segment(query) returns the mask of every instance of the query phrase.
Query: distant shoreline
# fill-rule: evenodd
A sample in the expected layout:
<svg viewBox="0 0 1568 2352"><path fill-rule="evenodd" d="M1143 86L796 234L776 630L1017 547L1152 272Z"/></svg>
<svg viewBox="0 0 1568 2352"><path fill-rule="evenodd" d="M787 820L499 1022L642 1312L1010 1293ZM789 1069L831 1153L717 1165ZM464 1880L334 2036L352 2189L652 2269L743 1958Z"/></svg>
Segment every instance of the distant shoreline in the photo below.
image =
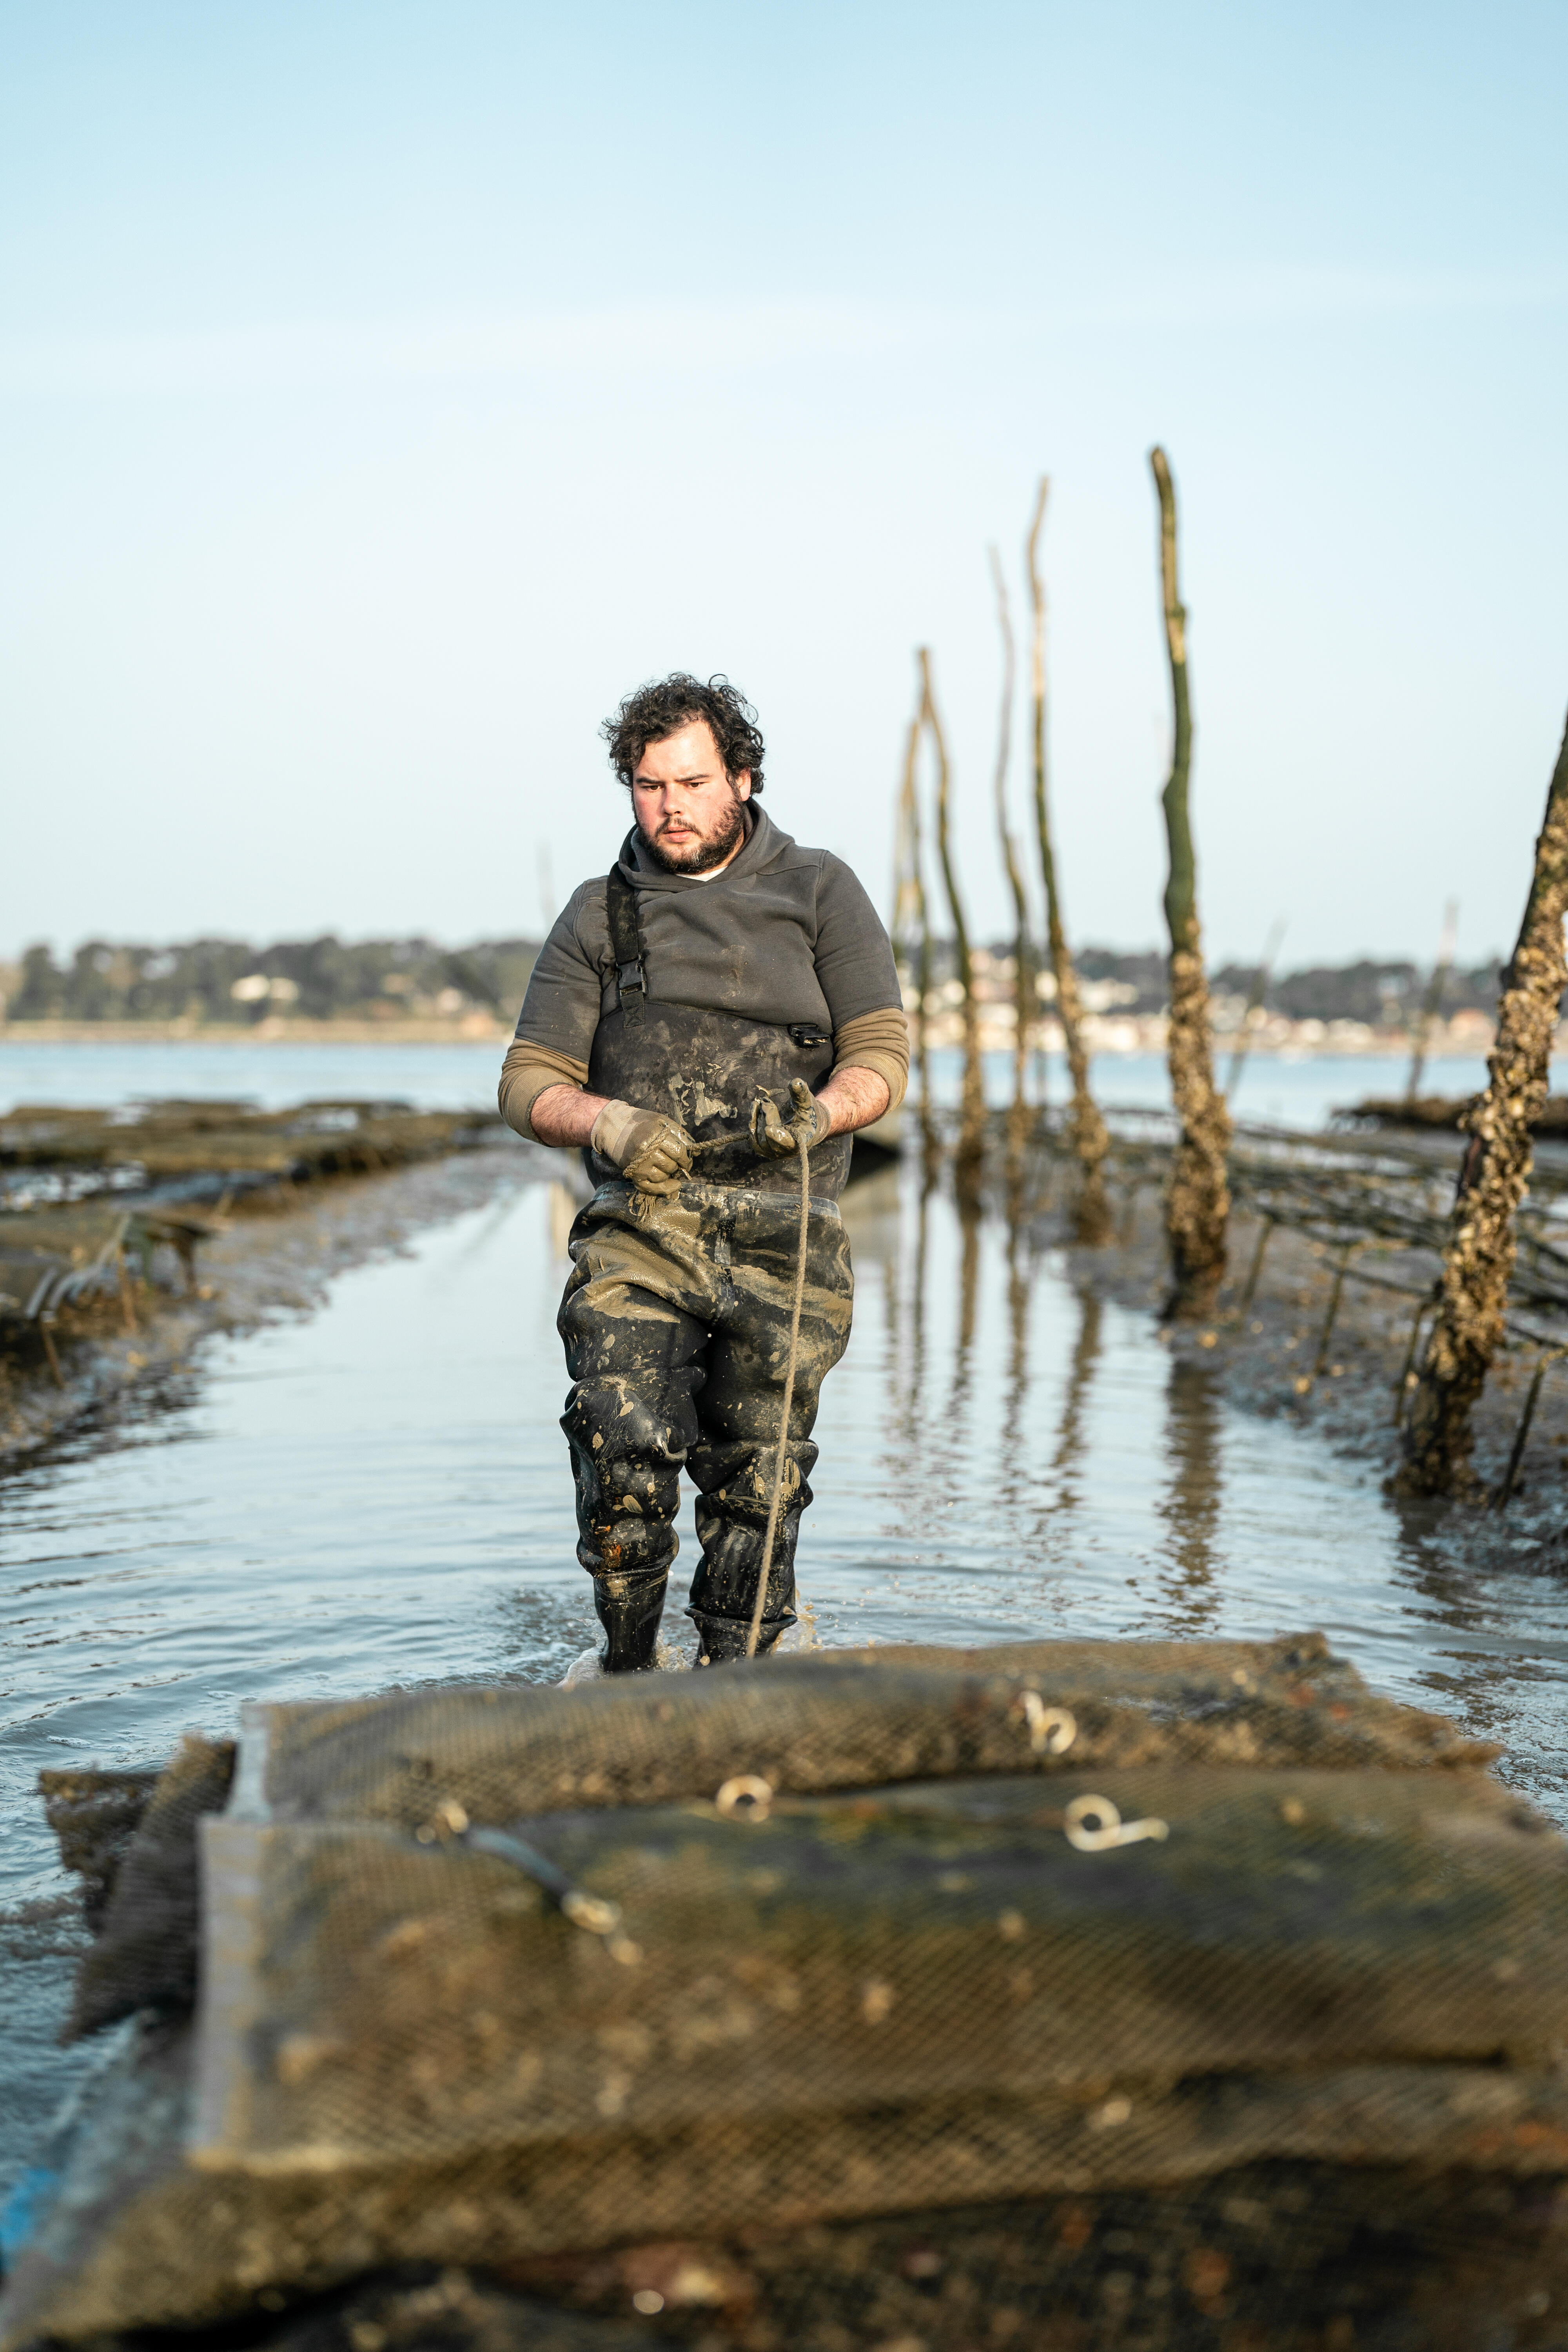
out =
<svg viewBox="0 0 1568 2352"><path fill-rule="evenodd" d="M336 1045L487 1045L503 1048L512 1037L511 1024L472 1011L458 1019L314 1019L271 1014L253 1025L174 1022L0 1021L0 1045L179 1045L227 1047ZM1330 1024L1279 1023L1272 1034L1256 1037L1247 1049L1249 1061L1408 1057L1409 1039L1374 1033L1356 1037L1320 1033ZM1090 1015L1084 1024L1090 1055L1110 1060L1164 1054L1164 1020ZM1446 1035L1440 1028L1428 1051L1429 1064L1458 1057L1483 1059L1491 1044L1490 1024L1483 1034ZM931 1021L931 1046L941 1053L959 1050L962 1034L950 1014ZM982 1021L982 1052L1012 1054L1011 1032ZM1060 1031L1048 1020L1036 1051L1061 1052ZM1235 1036L1222 1030L1215 1038L1215 1055L1223 1057L1234 1049ZM1567 1029L1554 1042L1553 1059L1568 1050Z"/></svg>
<svg viewBox="0 0 1568 2352"><path fill-rule="evenodd" d="M57 1020L0 1023L0 1044L181 1045L233 1046L321 1045L505 1044L513 1034L511 1027L483 1014L470 1013L458 1020L315 1020L272 1015L253 1025L184 1022L78 1022Z"/></svg>

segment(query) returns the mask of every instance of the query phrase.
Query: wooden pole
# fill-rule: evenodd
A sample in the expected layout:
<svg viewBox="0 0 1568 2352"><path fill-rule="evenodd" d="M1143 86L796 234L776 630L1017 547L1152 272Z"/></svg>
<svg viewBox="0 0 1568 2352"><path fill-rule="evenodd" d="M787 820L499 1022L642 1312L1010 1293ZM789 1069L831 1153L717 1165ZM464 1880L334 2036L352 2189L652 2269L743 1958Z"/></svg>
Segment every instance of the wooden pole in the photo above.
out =
<svg viewBox="0 0 1568 2352"><path fill-rule="evenodd" d="M1413 1041L1412 1059L1405 1089L1405 1103L1412 1104L1417 1100L1433 1024L1439 1013L1447 978L1452 965L1457 940L1458 902L1450 899L1446 908L1437 955L1430 982L1417 1014Z"/></svg>
<svg viewBox="0 0 1568 2352"><path fill-rule="evenodd" d="M918 656L921 669L922 717L931 732L937 767L936 824L938 854L954 934L956 976L960 985L964 1060L959 1141L955 1160L955 1173L972 1181L983 1159L984 1108L969 933L952 857L950 818L951 771L944 733L933 695L930 650L921 646Z"/></svg>
<svg viewBox="0 0 1568 2352"><path fill-rule="evenodd" d="M1286 919L1280 917L1273 925L1266 941L1262 958L1257 969L1237 1039L1233 1050L1225 1086L1227 1103L1233 1103L1248 1052L1254 1016L1264 1007L1273 967L1286 929Z"/></svg>
<svg viewBox="0 0 1568 2352"><path fill-rule="evenodd" d="M1513 1492L1544 1377L1551 1367L1562 1360L1563 1349L1550 1349L1542 1352L1538 1360L1516 1433L1508 1465L1500 1486L1490 1498L1491 1507L1499 1509L1505 1507Z"/></svg>
<svg viewBox="0 0 1568 2352"><path fill-rule="evenodd" d="M1015 1036L1013 1100L1009 1115L1009 1144L1016 1152L1022 1145L1028 1115L1026 1096L1026 1068L1035 1002L1034 971L1026 896L1016 842L1009 820L1006 789L1010 764L1012 712L1016 684L1016 650L1005 583L997 551L994 544L988 551L997 605L1004 656L994 787L997 825L1003 858L1015 908L1014 971Z"/></svg>
<svg viewBox="0 0 1568 2352"><path fill-rule="evenodd" d="M1551 782L1518 942L1506 972L1487 1089L1461 1121L1470 1139L1460 1168L1444 1256L1438 1306L1405 1421L1405 1456L1398 1484L1406 1494L1437 1495L1474 1489L1472 1412L1502 1335L1507 1292L1516 1254L1516 1216L1532 1165L1531 1131L1547 1099L1551 1051L1568 970L1563 949L1563 919L1568 910L1568 734L1566 730Z"/></svg>
<svg viewBox="0 0 1568 2352"><path fill-rule="evenodd" d="M914 995L914 1051L920 1073L920 1101L922 1124L929 1132L930 1079L927 1044L927 1002L930 987L930 926L924 882L917 772L923 719L923 697L920 697L907 733L897 833L893 939L896 955L910 972Z"/></svg>
<svg viewBox="0 0 1568 2352"><path fill-rule="evenodd" d="M1059 895L1049 815L1046 750L1045 596L1038 548L1049 489L1049 477L1042 477L1026 551L1032 614L1031 664L1032 740L1036 823L1046 902L1047 944L1071 1084L1068 1137L1079 1168L1079 1189L1075 1219L1078 1241L1097 1247L1111 1238L1112 1218L1102 1170L1110 1143L1105 1123L1089 1087L1089 1062L1083 1040L1081 1007L1075 966L1067 940Z"/></svg>
<svg viewBox="0 0 1568 2352"><path fill-rule="evenodd" d="M1172 766L1163 796L1170 865L1164 903L1170 943L1170 1001L1167 1052L1173 1096L1181 1127L1164 1209L1173 1281L1166 1314L1184 1319L1208 1314L1226 1269L1229 1201L1226 1164L1232 1129L1229 1112L1214 1081L1210 1014L1196 898L1195 858L1189 817L1189 786L1193 734L1186 651L1186 615L1178 590L1176 498L1166 454L1156 446L1150 457L1159 501L1163 609L1173 694L1173 718Z"/></svg>

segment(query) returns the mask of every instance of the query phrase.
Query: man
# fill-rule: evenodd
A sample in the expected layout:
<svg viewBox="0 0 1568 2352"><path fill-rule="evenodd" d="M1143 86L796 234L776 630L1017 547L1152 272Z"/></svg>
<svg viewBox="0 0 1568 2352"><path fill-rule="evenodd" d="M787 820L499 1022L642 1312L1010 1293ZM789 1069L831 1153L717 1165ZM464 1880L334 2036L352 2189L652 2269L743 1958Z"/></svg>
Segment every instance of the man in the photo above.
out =
<svg viewBox="0 0 1568 2352"><path fill-rule="evenodd" d="M794 1621L794 1552L817 1448L810 1442L823 1376L842 1355L850 1329L852 1274L837 1201L848 1168L851 1135L902 1099L909 1045L889 941L859 882L833 854L799 846L761 810L763 746L752 708L727 681L676 674L631 694L603 730L635 820L609 877L582 884L553 927L533 971L500 1085L501 1113L520 1133L552 1146L581 1148L596 1191L574 1223L559 1325L573 1383L563 1421L575 1473L580 1560L592 1575L608 1673L651 1665L673 1557L680 1469L694 1479L701 1557L689 1592L701 1665L744 1656L761 1575L785 1381L800 1216L798 1147L806 1144L809 1200L806 1279L780 1507L757 1648L764 1652Z"/></svg>

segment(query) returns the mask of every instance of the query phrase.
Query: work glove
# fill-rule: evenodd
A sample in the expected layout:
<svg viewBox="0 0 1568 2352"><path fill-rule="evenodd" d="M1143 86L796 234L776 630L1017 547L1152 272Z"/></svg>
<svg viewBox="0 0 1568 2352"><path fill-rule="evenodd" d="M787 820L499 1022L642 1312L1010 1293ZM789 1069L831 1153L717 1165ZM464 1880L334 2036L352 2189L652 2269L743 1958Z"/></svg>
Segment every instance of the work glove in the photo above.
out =
<svg viewBox="0 0 1568 2352"><path fill-rule="evenodd" d="M827 1108L815 1098L806 1084L799 1079L790 1082L793 1112L787 1125L781 1119L777 1107L770 1095L760 1089L752 1112L752 1136L754 1148L761 1158L781 1159L795 1153L803 1142L809 1151L828 1136L831 1121Z"/></svg>
<svg viewBox="0 0 1568 2352"><path fill-rule="evenodd" d="M666 1115L613 1099L600 1111L590 1134L592 1149L613 1162L638 1192L661 1198L672 1194L690 1171L693 1139L681 1126Z"/></svg>

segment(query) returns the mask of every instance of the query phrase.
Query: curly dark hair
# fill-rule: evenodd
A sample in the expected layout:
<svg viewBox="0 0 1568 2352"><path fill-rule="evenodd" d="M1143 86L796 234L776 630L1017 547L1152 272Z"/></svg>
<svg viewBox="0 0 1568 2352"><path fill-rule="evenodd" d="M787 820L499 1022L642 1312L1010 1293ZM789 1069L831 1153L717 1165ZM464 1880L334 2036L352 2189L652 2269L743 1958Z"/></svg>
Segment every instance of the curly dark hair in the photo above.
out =
<svg viewBox="0 0 1568 2352"><path fill-rule="evenodd" d="M703 683L690 674L676 672L659 680L647 682L625 698L616 714L603 722L601 731L608 746L611 763L621 782L629 788L637 767L648 745L665 740L696 719L707 720L731 780L749 770L752 796L763 793L764 744L752 707L721 673Z"/></svg>

